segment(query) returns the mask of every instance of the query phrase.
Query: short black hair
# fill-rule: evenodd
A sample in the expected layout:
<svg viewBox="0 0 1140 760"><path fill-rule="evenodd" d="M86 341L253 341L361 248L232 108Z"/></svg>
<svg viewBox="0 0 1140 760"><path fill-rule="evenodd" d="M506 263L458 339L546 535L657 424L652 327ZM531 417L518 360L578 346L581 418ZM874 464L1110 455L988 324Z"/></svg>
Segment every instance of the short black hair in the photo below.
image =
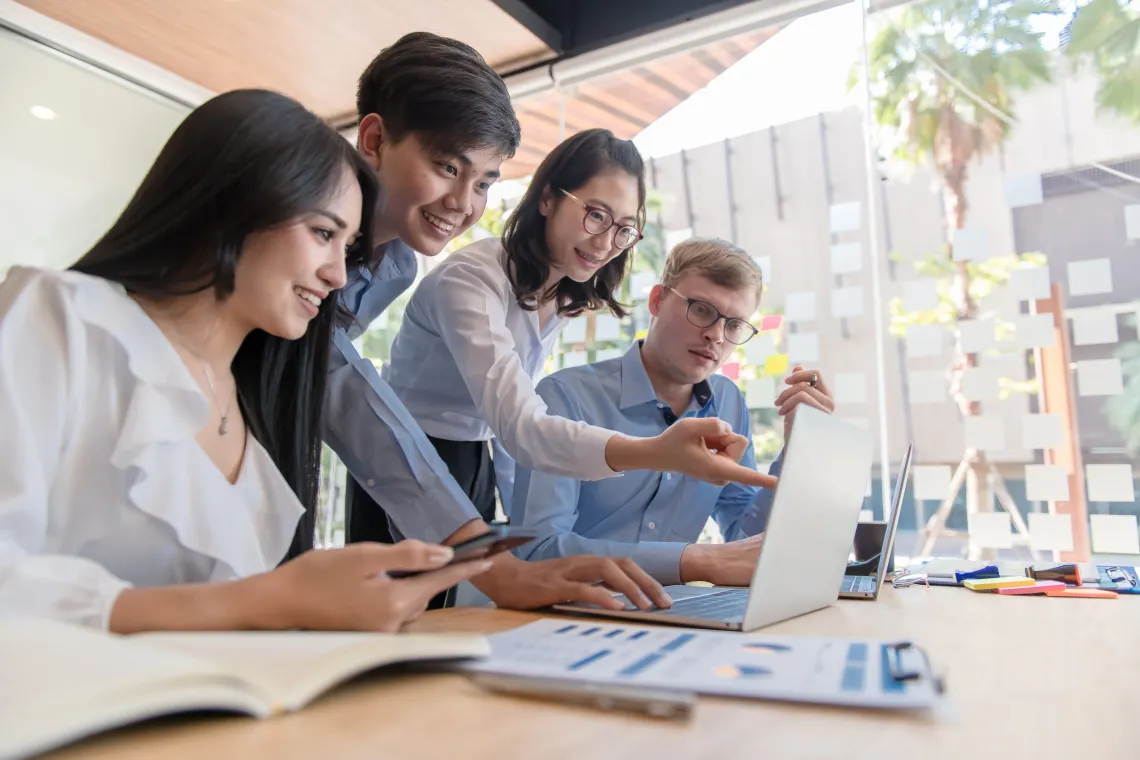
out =
<svg viewBox="0 0 1140 760"><path fill-rule="evenodd" d="M405 35L377 55L359 78L357 93L357 113L360 120L373 113L383 118L386 129L396 143L412 132L434 149L449 153L461 153L475 149L495 149L506 159L513 157L521 139L521 130L505 83L474 48L459 41L427 32L414 32Z"/></svg>

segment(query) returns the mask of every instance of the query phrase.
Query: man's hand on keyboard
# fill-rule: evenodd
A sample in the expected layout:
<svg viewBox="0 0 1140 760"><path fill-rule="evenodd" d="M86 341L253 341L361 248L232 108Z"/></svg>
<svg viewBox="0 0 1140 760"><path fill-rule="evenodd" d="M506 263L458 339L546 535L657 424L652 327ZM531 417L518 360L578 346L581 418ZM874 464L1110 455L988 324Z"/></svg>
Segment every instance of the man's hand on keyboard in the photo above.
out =
<svg viewBox="0 0 1140 760"><path fill-rule="evenodd" d="M764 538L764 533L746 539L720 544L691 544L685 547L681 555L680 574L682 583L697 581L703 581L725 586L748 586L753 575Z"/></svg>

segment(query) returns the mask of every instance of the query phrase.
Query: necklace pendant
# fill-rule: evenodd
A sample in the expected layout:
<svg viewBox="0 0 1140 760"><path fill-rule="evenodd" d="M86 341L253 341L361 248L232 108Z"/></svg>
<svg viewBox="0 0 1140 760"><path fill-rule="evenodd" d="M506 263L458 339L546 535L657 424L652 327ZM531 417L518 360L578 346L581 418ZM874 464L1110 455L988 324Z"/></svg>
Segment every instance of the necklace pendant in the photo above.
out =
<svg viewBox="0 0 1140 760"><path fill-rule="evenodd" d="M226 435L228 431L228 416L222 416L220 424L218 430L219 435Z"/></svg>

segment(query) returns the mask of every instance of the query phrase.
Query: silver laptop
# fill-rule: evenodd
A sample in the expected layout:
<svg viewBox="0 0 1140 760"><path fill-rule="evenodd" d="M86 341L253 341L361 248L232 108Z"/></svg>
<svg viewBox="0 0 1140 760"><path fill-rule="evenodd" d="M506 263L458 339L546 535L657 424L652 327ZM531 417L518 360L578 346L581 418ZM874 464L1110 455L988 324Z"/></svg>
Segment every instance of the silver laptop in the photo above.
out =
<svg viewBox="0 0 1140 760"><path fill-rule="evenodd" d="M871 469L873 449L870 431L803 404L797 409L794 431L787 446L765 536L749 589L678 585L665 587L674 601L671 609L640 611L626 600L626 609L613 611L582 603L555 605L555 609L574 613L709 628L749 631L829 606L837 600Z"/></svg>
<svg viewBox="0 0 1140 760"><path fill-rule="evenodd" d="M892 497L892 504L885 528L883 544L878 555L878 564L876 572L871 575L845 575L840 588L839 597L845 599L876 599L882 587L893 550L894 541L904 495L909 477L913 454L913 442L908 447L904 455Z"/></svg>

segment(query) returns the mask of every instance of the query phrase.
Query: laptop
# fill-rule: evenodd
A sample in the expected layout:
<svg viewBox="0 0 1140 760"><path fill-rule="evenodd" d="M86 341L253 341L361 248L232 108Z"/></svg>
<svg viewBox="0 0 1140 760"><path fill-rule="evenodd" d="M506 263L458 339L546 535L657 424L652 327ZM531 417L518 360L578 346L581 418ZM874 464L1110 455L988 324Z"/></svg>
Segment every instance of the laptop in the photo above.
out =
<svg viewBox="0 0 1140 760"><path fill-rule="evenodd" d="M868 430L803 404L797 409L794 431L787 446L765 536L749 589L679 585L665 587L674 602L672 608L641 611L627 601L624 610L609 610L585 603L558 604L554 609L570 613L727 630L750 631L832 605L837 599L870 473L873 453L872 436Z"/></svg>
<svg viewBox="0 0 1140 760"><path fill-rule="evenodd" d="M882 587L893 551L893 546L902 504L909 477L913 454L913 442L908 447L904 455L892 497L892 505L885 529L883 544L877 557L869 558L866 563L877 561L877 570L871 575L845 575L840 588L839 597L843 599L876 599Z"/></svg>

